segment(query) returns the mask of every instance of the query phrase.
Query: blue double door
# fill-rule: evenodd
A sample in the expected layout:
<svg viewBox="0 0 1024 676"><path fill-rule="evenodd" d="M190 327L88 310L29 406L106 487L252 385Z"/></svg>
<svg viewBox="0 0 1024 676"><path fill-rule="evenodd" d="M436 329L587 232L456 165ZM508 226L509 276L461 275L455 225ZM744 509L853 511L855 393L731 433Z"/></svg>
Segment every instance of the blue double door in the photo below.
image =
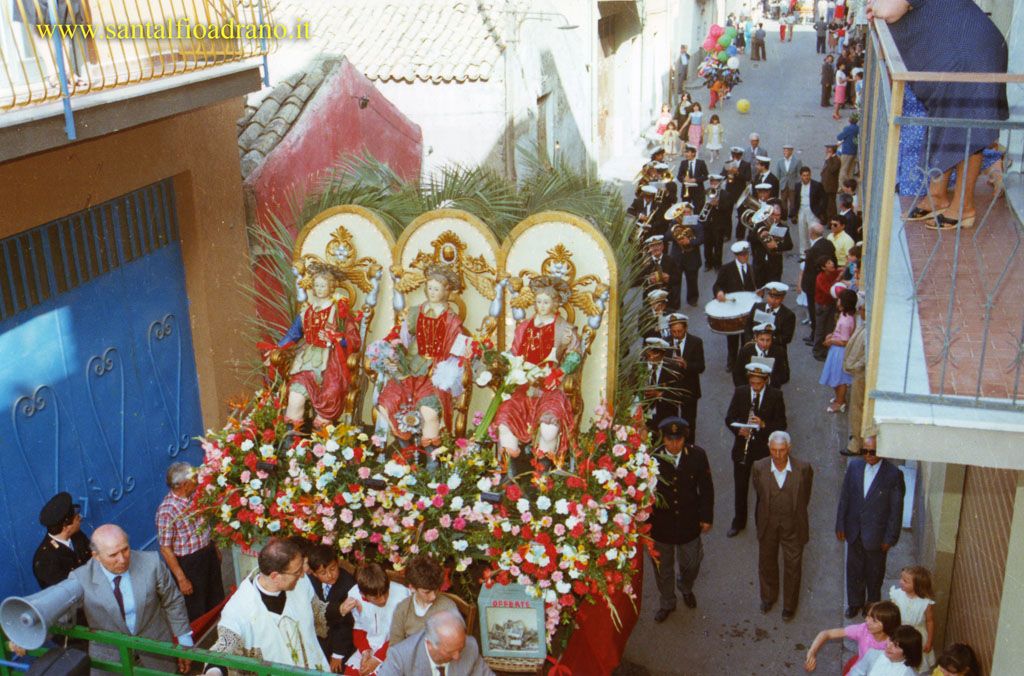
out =
<svg viewBox="0 0 1024 676"><path fill-rule="evenodd" d="M166 491L164 479L167 466L178 459L196 463L201 457L195 437L203 432L181 251L172 184L168 179L85 211L0 241L0 467L3 485L0 495L0 565L8 574L0 577L0 597L37 590L31 570L31 558L44 532L38 521L39 508L57 491L67 490L82 507L86 532L103 523L114 522L128 530L133 548L152 548L155 539L154 512Z"/></svg>

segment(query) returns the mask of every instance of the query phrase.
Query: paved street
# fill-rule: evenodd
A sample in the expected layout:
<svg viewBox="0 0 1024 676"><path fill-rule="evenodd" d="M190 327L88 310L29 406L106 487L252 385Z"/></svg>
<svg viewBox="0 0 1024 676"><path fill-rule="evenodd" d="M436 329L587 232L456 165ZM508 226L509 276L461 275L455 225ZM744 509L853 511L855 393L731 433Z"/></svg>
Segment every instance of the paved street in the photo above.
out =
<svg viewBox="0 0 1024 676"><path fill-rule="evenodd" d="M800 606L795 620L788 624L781 621L781 601L768 616L760 614L756 568L757 544L752 513L748 528L733 540L725 538L733 510L732 466L728 456L732 438L722 422L734 387L725 371L725 337L709 332L702 307L709 299L715 273L702 271L700 308L682 308L689 315L691 331L704 338L707 369L703 377L697 443L709 452L716 490L714 529L704 540L705 557L695 590L699 608L690 611L679 600L678 609L660 626L652 621L658 604L651 563L646 564L642 617L626 649L622 674L688 675L787 674L803 673L803 656L818 630L842 625L844 597L843 548L833 535L837 495L846 462L837 452L847 438L847 417L824 412L832 391L818 384L821 367L801 341L809 329L800 325L790 350L792 381L784 388L790 432L794 440L793 455L810 462L816 472L811 507L811 540L805 548ZM768 29L767 61L758 63L743 57L743 83L736 88L724 111L719 110L726 133L725 146L744 145L749 133L756 130L772 159L781 158L781 144L792 141L800 158L819 176L825 140L834 138L842 123L831 120L831 110L819 107L819 79L821 57L815 54L813 31L808 27L796 32L792 43L780 44L774 23ZM816 674L840 674L842 662L852 653L833 644L820 651ZM784 281L795 287L799 273L796 250L786 262ZM751 113L741 116L734 107L740 97L751 101ZM894 562L910 544L904 537L890 558L890 576ZM705 104L705 120L709 115L706 90L694 87L695 99ZM806 311L797 307L795 290L785 301L802 320ZM709 167L713 172L722 169L720 161ZM632 187L623 187L631 198Z"/></svg>

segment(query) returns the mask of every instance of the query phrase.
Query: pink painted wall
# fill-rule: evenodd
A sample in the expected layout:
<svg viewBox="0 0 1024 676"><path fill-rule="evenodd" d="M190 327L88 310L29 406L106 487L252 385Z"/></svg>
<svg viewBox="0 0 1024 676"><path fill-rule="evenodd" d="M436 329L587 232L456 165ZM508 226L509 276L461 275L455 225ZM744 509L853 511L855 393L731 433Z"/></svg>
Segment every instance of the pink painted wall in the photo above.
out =
<svg viewBox="0 0 1024 676"><path fill-rule="evenodd" d="M314 95L286 136L247 180L245 187L254 199L257 217L263 222L271 212L293 229L291 201L315 187L318 178L345 154L357 155L367 152L388 165L402 178L414 181L420 174L422 158L422 131L378 91L371 82L346 59L327 79ZM363 96L369 97L369 106L360 110L358 99Z"/></svg>

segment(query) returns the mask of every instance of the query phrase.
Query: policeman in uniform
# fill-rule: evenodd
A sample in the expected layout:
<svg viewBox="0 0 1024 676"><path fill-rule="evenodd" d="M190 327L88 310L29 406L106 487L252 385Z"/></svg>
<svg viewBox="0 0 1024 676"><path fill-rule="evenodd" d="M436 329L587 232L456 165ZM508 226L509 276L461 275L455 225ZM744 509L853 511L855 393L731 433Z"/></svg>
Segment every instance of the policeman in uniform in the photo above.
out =
<svg viewBox="0 0 1024 676"><path fill-rule="evenodd" d="M81 532L81 518L78 505L72 503L71 494L61 491L48 501L40 512L39 521L48 531L33 556L33 572L41 588L45 589L65 580L71 571L87 562L91 557L88 537Z"/></svg>
<svg viewBox="0 0 1024 676"><path fill-rule="evenodd" d="M703 555L701 535L709 531L713 523L714 491L708 459L704 449L686 442L690 424L682 418L674 416L662 420L659 427L664 443L654 451L659 465L658 492L659 496L651 516L652 528L651 533L659 558L656 568L656 580L661 602L653 620L662 623L676 607L675 586L681 591L684 603L690 608L695 608L697 604L693 589Z"/></svg>

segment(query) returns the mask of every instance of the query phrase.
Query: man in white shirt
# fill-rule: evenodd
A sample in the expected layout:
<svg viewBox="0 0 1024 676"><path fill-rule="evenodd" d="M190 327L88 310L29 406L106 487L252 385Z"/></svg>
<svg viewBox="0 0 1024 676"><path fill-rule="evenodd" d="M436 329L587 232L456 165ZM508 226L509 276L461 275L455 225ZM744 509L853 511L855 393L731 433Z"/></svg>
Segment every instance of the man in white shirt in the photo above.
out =
<svg viewBox="0 0 1024 676"><path fill-rule="evenodd" d="M813 470L809 465L790 456L791 436L783 431L775 431L769 437L770 457L755 461L752 472L757 501L755 514L759 546L758 555L758 569L760 585L761 612L765 614L770 611L779 595L779 550L781 547L783 562L783 621L788 622L794 618L799 599L803 549L809 537L808 514L807 510L813 482Z"/></svg>
<svg viewBox="0 0 1024 676"><path fill-rule="evenodd" d="M687 45L681 45L679 54L676 60L676 92L680 95L684 92L685 84L688 74L688 66L690 58L688 52Z"/></svg>
<svg viewBox="0 0 1024 676"><path fill-rule="evenodd" d="M781 201L782 215L783 219L789 219L789 212L794 196L794 191L800 182L800 173L803 167L802 161L794 156L794 146L786 143L783 147L783 156L778 165L779 195Z"/></svg>

